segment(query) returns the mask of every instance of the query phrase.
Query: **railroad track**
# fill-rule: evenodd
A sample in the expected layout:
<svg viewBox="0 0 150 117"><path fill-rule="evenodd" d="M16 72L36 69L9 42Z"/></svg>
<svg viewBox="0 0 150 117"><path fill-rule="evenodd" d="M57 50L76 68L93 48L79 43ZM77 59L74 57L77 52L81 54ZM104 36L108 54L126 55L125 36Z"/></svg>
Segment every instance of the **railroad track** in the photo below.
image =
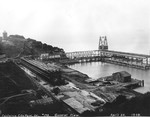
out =
<svg viewBox="0 0 150 117"><path fill-rule="evenodd" d="M39 70L41 69L35 66L30 63L29 63L26 61L21 60L22 65L29 70L35 74L39 77L40 77L40 79L47 83L51 86L54 86L52 85L51 85L50 81L50 77L48 72L47 71ZM34 78L27 74L28 78L30 78L33 82L34 83L41 89L49 96L53 98L55 101L59 101L52 93L51 91L47 89Z"/></svg>
<svg viewBox="0 0 150 117"><path fill-rule="evenodd" d="M38 77L39 75L40 80L42 80L50 85L51 86L53 85L49 84L49 80L48 83L47 80L44 80L47 79L49 79L49 76L47 74L35 67L26 63L23 63L24 68L25 67L32 72L34 72ZM35 85L36 83L36 86L44 91L48 96L53 97L51 98L55 101L59 101L52 93L50 90L46 89L43 85L38 82L40 81L38 81L33 77L31 77L31 76L27 74L27 76ZM43 78L44 76L44 79Z"/></svg>
<svg viewBox="0 0 150 117"><path fill-rule="evenodd" d="M45 70L45 72L41 70L39 70L41 69L37 67L32 65L27 62L23 61L21 61L21 64L25 67L39 76L45 81L50 83L50 77L48 72L47 74Z"/></svg>

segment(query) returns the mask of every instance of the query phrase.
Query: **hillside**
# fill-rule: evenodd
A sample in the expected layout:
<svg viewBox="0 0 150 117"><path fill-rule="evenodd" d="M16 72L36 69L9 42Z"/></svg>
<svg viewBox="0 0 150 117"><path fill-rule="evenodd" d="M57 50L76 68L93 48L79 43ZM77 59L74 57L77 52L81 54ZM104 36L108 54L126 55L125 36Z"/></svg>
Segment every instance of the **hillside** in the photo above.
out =
<svg viewBox="0 0 150 117"><path fill-rule="evenodd" d="M6 97L13 95L18 94L22 91L20 90L30 89L34 89L35 87L31 82L26 75L24 71L23 71L17 66L12 62L11 61L6 63L1 63L0 66L0 98L5 97Z"/></svg>
<svg viewBox="0 0 150 117"><path fill-rule="evenodd" d="M64 50L60 48L56 47L51 46L53 45L48 45L44 43L43 43L40 41L36 41L35 39L31 39L29 38L25 39L23 36L17 35L11 35L6 39L1 41L0 44L0 51L7 54L5 55L8 57L15 57L19 55L23 56L26 55L38 55L42 53L48 53L52 54L55 53L64 52Z"/></svg>

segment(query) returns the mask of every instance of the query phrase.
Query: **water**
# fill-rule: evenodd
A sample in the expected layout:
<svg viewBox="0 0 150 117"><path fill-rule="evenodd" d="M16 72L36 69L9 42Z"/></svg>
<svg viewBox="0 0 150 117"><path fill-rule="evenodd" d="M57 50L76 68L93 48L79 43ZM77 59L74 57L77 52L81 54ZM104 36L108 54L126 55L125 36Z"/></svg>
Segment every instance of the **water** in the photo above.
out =
<svg viewBox="0 0 150 117"><path fill-rule="evenodd" d="M90 77L96 79L101 77L110 75L115 72L121 71L125 71L129 72L132 76L132 78L138 79L140 80L144 80L144 87L142 87L135 89L135 90L139 92L144 93L148 91L150 91L150 70L143 70L132 68L127 67L123 66L116 65L107 63L96 62L92 62L90 63L82 63L71 65L69 67L79 71L86 74Z"/></svg>

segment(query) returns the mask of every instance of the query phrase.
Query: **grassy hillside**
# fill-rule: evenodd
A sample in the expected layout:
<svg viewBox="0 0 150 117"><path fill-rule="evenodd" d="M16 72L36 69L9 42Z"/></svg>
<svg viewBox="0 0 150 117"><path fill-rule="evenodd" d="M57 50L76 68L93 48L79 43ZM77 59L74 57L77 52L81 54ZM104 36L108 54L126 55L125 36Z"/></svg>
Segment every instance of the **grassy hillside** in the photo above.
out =
<svg viewBox="0 0 150 117"><path fill-rule="evenodd" d="M60 52L64 52L64 50L60 48L56 47L51 46L53 45L48 45L39 41L33 40L35 39L29 39L31 38L26 39L22 36L16 35L10 35L7 40L2 40L4 41L0 42L0 51L4 53L9 57L15 57L19 55L21 53L22 56L27 55L38 55L42 53L50 53L52 54L58 52L56 53Z"/></svg>

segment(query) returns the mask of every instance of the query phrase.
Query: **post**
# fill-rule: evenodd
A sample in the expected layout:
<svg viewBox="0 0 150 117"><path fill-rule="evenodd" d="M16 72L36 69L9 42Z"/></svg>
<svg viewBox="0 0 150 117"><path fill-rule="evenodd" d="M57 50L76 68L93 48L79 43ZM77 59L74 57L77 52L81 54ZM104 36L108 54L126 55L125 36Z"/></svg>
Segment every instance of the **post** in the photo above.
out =
<svg viewBox="0 0 150 117"><path fill-rule="evenodd" d="M142 80L142 87L144 87L144 80Z"/></svg>
<svg viewBox="0 0 150 117"><path fill-rule="evenodd" d="M148 57L146 57L146 65L148 65Z"/></svg>

